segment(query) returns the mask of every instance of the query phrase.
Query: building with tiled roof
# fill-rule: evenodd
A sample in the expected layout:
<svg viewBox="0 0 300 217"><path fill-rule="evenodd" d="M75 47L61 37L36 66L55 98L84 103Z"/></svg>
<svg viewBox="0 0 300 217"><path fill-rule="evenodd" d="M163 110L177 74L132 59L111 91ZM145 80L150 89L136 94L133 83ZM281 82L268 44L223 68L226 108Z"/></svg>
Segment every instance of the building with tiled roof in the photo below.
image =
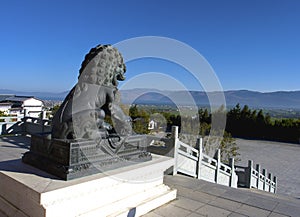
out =
<svg viewBox="0 0 300 217"><path fill-rule="evenodd" d="M4 112L5 114L12 115L18 115L26 113L26 116L37 117L39 117L44 105L42 100L38 99L33 96L26 96L6 95L0 95L0 111Z"/></svg>

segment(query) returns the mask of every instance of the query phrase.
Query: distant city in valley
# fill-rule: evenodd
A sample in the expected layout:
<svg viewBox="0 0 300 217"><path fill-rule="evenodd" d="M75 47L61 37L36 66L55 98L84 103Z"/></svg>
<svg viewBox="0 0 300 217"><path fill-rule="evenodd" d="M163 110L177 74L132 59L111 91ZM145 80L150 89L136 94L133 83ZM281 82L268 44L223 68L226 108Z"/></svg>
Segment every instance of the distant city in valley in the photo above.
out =
<svg viewBox="0 0 300 217"><path fill-rule="evenodd" d="M227 108L231 108L239 103L241 106L246 105L254 109L262 109L274 117L278 117L299 118L300 114L300 91L287 91L265 92L261 92L245 90L233 90L231 91L224 91L224 95L226 100L226 104ZM123 104L129 104L152 105L160 106L165 105L172 107L177 107L171 99L176 97L177 101L177 104L188 106L192 103L186 97L187 91L164 91L153 89L131 89L129 90L121 90L122 97L121 98ZM9 90L0 89L0 94L4 94L8 95L10 94L26 96L33 96L44 101L47 106L55 105L63 101L69 91L59 93L43 92L28 92ZM198 107L209 107L209 101L207 95L204 91L189 91L188 94L194 99L195 103Z"/></svg>

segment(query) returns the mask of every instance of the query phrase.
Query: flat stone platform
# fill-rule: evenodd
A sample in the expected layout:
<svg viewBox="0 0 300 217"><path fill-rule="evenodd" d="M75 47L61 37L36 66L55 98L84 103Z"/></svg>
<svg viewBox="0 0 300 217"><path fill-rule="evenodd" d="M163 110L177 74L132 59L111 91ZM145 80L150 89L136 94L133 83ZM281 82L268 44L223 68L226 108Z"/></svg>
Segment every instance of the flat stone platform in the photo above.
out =
<svg viewBox="0 0 300 217"><path fill-rule="evenodd" d="M235 189L180 175L174 176L164 176L164 183L172 188L177 189L177 199L152 211L144 216L152 217L169 216L174 216L178 217L185 216L209 216L213 217L224 216L242 216L240 217L250 216L261 217L259 216L278 217L284 217L289 216L300 217L300 200L292 197L288 197L277 194L272 194L260 191L244 189ZM0 137L0 173L3 168L3 161L10 161L17 170L21 161L19 160L25 152L29 149L30 141L30 137L19 137L13 136L9 137ZM5 216L0 210L0 217ZM23 172L26 172L26 165ZM27 166L31 169L33 167Z"/></svg>
<svg viewBox="0 0 300 217"><path fill-rule="evenodd" d="M236 189L184 176L180 175L174 176L164 176L164 183L172 188L177 189L177 199L152 211L144 216L147 217L201 217L205 216L212 217L223 217L227 216L234 217L296 217L300 217L300 200L293 198L251 189Z"/></svg>

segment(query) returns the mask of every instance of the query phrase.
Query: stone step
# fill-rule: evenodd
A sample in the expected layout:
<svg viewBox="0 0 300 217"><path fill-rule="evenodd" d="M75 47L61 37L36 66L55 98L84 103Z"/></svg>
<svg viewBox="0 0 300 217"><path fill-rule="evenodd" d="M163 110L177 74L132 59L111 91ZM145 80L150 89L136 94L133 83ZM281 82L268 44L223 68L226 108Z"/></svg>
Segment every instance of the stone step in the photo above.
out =
<svg viewBox="0 0 300 217"><path fill-rule="evenodd" d="M131 213L131 216L141 216L158 207L175 199L177 190L171 189L167 186L163 184L155 187L147 190L127 197L113 203L111 203L106 206L92 211L88 213L82 214L82 217L104 216L111 217L125 217L130 216L129 213Z"/></svg>
<svg viewBox="0 0 300 217"><path fill-rule="evenodd" d="M8 163L3 166L3 170L0 170L0 212L10 216L15 216L16 212L20 217L31 216L45 216L50 217L63 216L67 217L82 216L103 216L112 215L120 210L119 215L124 216L131 208L135 207L138 212L142 214L176 198L176 190L172 190L163 184L163 172L174 164L174 159L162 156L151 155L153 160L113 170L69 181L65 181L53 179L46 174L34 168L24 164L18 164L20 167L13 167ZM26 171L22 167L27 167L26 174L20 171Z"/></svg>

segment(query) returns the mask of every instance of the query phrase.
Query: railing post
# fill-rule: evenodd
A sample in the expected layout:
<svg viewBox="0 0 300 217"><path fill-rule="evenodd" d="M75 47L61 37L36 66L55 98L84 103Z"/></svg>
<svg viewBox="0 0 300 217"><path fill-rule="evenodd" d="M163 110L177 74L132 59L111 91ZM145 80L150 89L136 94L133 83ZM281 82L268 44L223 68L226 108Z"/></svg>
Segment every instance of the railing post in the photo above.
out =
<svg viewBox="0 0 300 217"><path fill-rule="evenodd" d="M178 126L172 126L172 130L171 135L172 139L178 139Z"/></svg>
<svg viewBox="0 0 300 217"><path fill-rule="evenodd" d="M264 177L263 189L265 192L266 188L266 184L267 174L267 169L263 169L262 173Z"/></svg>
<svg viewBox="0 0 300 217"><path fill-rule="evenodd" d="M7 134L7 130L8 126L7 128L7 123L3 123L0 125L1 127L0 132L0 136L2 134ZM4 120L5 122L5 119Z"/></svg>
<svg viewBox="0 0 300 217"><path fill-rule="evenodd" d="M261 169L260 171L260 165L258 164L256 164L256 170L258 173L258 177L256 183L256 188L258 189L259 188L260 176L261 172L260 174Z"/></svg>
<svg viewBox="0 0 300 217"><path fill-rule="evenodd" d="M217 151L217 162L215 176L215 182L218 183L219 183L219 179L218 181L219 177L220 169L221 157L221 153L219 148Z"/></svg>
<svg viewBox="0 0 300 217"><path fill-rule="evenodd" d="M272 178L272 174L270 173L269 172L268 177L270 181L269 186L269 192L271 192L272 184L273 183L271 183L273 179Z"/></svg>
<svg viewBox="0 0 300 217"><path fill-rule="evenodd" d="M229 186L232 187L233 186L234 176L235 171L234 162L234 158L230 158L229 161L229 165L231 168L231 173Z"/></svg>
<svg viewBox="0 0 300 217"><path fill-rule="evenodd" d="M44 121L46 118L46 111L41 111L40 118L41 132L44 133L45 129L45 125Z"/></svg>
<svg viewBox="0 0 300 217"><path fill-rule="evenodd" d="M201 175L201 166L203 155L203 142L202 138L198 138L197 140L197 144L196 144L199 148L198 162L197 167L198 167L197 170L198 168L197 173L197 178L200 179Z"/></svg>
<svg viewBox="0 0 300 217"><path fill-rule="evenodd" d="M245 170L245 176L246 184L245 182L246 186L246 187L251 188L251 179L253 171L253 161L251 160L248 161L248 166Z"/></svg>
<svg viewBox="0 0 300 217"><path fill-rule="evenodd" d="M174 162L173 171L173 175L176 175L177 174L178 164L178 126L172 126L172 137L174 144Z"/></svg>
<svg viewBox="0 0 300 217"><path fill-rule="evenodd" d="M273 180L275 184L274 189L274 193L278 192L277 191L277 176L274 176Z"/></svg>
<svg viewBox="0 0 300 217"><path fill-rule="evenodd" d="M42 120L44 120L48 117L46 117L47 112L46 111L42 111Z"/></svg>

